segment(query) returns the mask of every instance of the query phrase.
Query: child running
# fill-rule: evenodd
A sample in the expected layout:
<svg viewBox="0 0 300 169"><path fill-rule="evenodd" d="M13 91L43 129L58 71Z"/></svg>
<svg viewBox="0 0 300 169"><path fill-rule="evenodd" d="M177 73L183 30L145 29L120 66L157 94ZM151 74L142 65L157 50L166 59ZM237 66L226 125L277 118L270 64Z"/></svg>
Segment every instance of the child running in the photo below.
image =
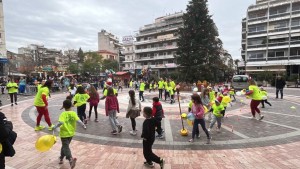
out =
<svg viewBox="0 0 300 169"><path fill-rule="evenodd" d="M66 100L63 102L63 106L65 110L65 111L61 113L61 115L59 117L59 123L53 128L55 129L59 127L60 127L60 130L59 135L61 139L62 144L61 151L59 159L59 164L63 164L63 160L65 156L68 161L72 169L75 167L77 159L73 157L72 156L71 151L69 146L75 133L76 127L76 122L80 123L85 130L87 128L79 118L75 112L71 110L72 103L71 100Z"/></svg>
<svg viewBox="0 0 300 169"><path fill-rule="evenodd" d="M139 116L140 116L141 108L141 104L139 100L140 99L135 98L135 94L134 90L130 90L129 93L130 100L129 101L128 107L126 113L127 111L126 116L126 118L130 118L132 127L132 131L130 131L131 136L132 135L136 135L137 134L136 131L137 133L136 127L136 123L135 118Z"/></svg>
<svg viewBox="0 0 300 169"><path fill-rule="evenodd" d="M87 124L87 120L85 111L86 109L86 105L87 101L90 97L85 91L83 87L81 86L80 85L77 89L75 96L73 97L74 105L75 106L77 107L77 112L78 116L82 122L85 122L83 123Z"/></svg>
<svg viewBox="0 0 300 169"><path fill-rule="evenodd" d="M266 103L270 106L272 106L270 102L267 101L267 98L268 94L266 90L265 91L263 87L260 87L262 98L262 102L261 100L262 106L262 108L266 108L265 107L264 103Z"/></svg>
<svg viewBox="0 0 300 169"><path fill-rule="evenodd" d="M163 138L163 135L162 135L164 131L161 127L161 121L164 116L164 112L161 104L158 97L154 97L153 100L153 102L152 115L156 122L156 128L157 128L156 130L158 134L157 137L161 139Z"/></svg>
<svg viewBox="0 0 300 169"><path fill-rule="evenodd" d="M143 112L143 116L146 118L144 122L143 121L143 126L141 138L143 139L143 151L144 157L146 160L143 165L153 168L154 166L153 162L160 164L161 169L165 168L164 167L164 159L159 157L152 152L152 146L155 140L155 132L156 120L153 118L151 118L153 110L149 107L144 107Z"/></svg>
<svg viewBox="0 0 300 169"><path fill-rule="evenodd" d="M221 121L223 116L222 111L224 111L224 108L222 104L217 100L215 100L215 104L212 105L213 113L213 117L209 127L208 131L212 131L211 130L217 120L217 131L220 132L221 125Z"/></svg>
<svg viewBox="0 0 300 169"><path fill-rule="evenodd" d="M203 130L206 134L207 138L207 144L211 144L210 143L211 138L209 133L207 129L206 129L204 117L204 109L201 100L200 96L197 94L193 94L192 97L193 104L192 107L192 111L190 111L194 114L195 118L193 125L192 135L192 139L189 140L189 142L194 142L194 139L197 134L197 138L200 138L199 131L199 124L200 124Z"/></svg>
<svg viewBox="0 0 300 169"><path fill-rule="evenodd" d="M99 95L95 87L92 85L89 89L89 96L90 96L89 100L90 106L88 120L90 120L92 111L93 107L94 108L95 116L95 122L98 122L98 114L97 109L99 102L100 98L99 100Z"/></svg>
<svg viewBox="0 0 300 169"><path fill-rule="evenodd" d="M119 123L116 117L116 113L118 112L119 114L119 105L117 97L114 95L114 91L112 87L109 87L107 90L107 95L105 103L105 106L106 116L109 116L110 123L112 128L112 130L111 134L116 135L116 134L121 132L122 131L122 127ZM117 129L118 127L118 131L117 133Z"/></svg>

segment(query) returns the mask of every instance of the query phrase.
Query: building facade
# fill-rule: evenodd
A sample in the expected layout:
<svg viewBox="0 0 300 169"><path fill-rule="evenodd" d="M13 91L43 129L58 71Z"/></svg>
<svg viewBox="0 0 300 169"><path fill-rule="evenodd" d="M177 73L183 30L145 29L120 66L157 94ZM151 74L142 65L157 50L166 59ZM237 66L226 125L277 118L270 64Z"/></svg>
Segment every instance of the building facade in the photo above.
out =
<svg viewBox="0 0 300 169"><path fill-rule="evenodd" d="M102 29L101 32L98 32L98 53L102 55L103 55L104 59L110 59L119 61L119 57L120 49L122 48L122 44L120 43L118 38L114 35L113 34L106 31L107 30Z"/></svg>
<svg viewBox="0 0 300 169"><path fill-rule="evenodd" d="M177 67L174 56L178 47L177 48L178 33L178 29L183 26L183 21L182 17L184 12L179 12L177 13L168 15L157 18L154 23L146 25L140 28L136 36L136 40L134 44L135 46L135 59L134 68L139 71L145 69L149 69L153 72L157 72L158 76L162 73L166 73L169 71L174 71Z"/></svg>
<svg viewBox="0 0 300 169"><path fill-rule="evenodd" d="M255 5L249 6L247 10L247 17L242 20L242 48L241 55L245 62L245 73L251 75L267 71L271 72L275 75L279 74L288 76L295 75L299 78L300 68L300 0L257 0Z"/></svg>
<svg viewBox="0 0 300 169"><path fill-rule="evenodd" d="M123 65L123 69L121 70L132 72L130 73L135 73L135 54L134 37L132 36L124 36L122 39L123 47L122 54L124 57Z"/></svg>
<svg viewBox="0 0 300 169"><path fill-rule="evenodd" d="M0 0L0 76L5 76L7 73L7 69L5 67L5 63L6 65L8 61L7 58L6 44L5 37L4 22L4 18L3 5L2 0Z"/></svg>

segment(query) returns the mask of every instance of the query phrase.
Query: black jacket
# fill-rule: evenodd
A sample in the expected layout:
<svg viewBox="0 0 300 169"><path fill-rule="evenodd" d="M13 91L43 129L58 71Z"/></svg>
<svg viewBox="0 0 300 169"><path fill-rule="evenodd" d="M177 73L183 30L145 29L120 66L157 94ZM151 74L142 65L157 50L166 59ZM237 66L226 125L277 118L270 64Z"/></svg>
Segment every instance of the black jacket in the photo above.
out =
<svg viewBox="0 0 300 169"><path fill-rule="evenodd" d="M151 119L145 119L145 121L143 123L142 135L140 136L144 139L146 139L146 141L154 141L155 139L155 119L153 118L149 118Z"/></svg>
<svg viewBox="0 0 300 169"><path fill-rule="evenodd" d="M276 82L276 87L277 89L281 89L285 87L286 83L285 80L281 79L277 79Z"/></svg>

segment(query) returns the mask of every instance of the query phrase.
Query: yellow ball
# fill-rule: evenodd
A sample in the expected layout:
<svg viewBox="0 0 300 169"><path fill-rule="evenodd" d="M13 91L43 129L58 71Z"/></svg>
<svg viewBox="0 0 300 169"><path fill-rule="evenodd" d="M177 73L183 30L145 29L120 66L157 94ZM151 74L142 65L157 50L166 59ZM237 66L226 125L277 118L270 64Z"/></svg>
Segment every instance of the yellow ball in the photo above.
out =
<svg viewBox="0 0 300 169"><path fill-rule="evenodd" d="M224 96L222 100L224 103L230 103L231 100L229 96Z"/></svg>
<svg viewBox="0 0 300 169"><path fill-rule="evenodd" d="M186 113L182 113L181 116L182 119L186 119L187 118L187 114Z"/></svg>
<svg viewBox="0 0 300 169"><path fill-rule="evenodd" d="M188 134L188 130L186 129L182 129L181 128L180 133L182 136L187 136Z"/></svg>
<svg viewBox="0 0 300 169"><path fill-rule="evenodd" d="M187 118L187 123L189 126L193 126L193 121L192 121L188 119Z"/></svg>
<svg viewBox="0 0 300 169"><path fill-rule="evenodd" d="M2 151L2 144L0 142L0 154Z"/></svg>
<svg viewBox="0 0 300 169"><path fill-rule="evenodd" d="M45 136L41 136L36 142L35 146L37 150L41 152L45 152L51 149L52 147L56 142L56 137L53 135L43 135Z"/></svg>
<svg viewBox="0 0 300 169"><path fill-rule="evenodd" d="M204 110L204 113L207 113L208 112L208 108L205 106L203 106Z"/></svg>

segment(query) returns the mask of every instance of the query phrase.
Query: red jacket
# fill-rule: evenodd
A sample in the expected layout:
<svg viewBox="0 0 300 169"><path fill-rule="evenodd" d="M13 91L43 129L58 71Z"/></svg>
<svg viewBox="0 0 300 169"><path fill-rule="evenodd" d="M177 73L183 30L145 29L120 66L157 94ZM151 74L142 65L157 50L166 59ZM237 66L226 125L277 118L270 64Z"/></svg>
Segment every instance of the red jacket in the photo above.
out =
<svg viewBox="0 0 300 169"><path fill-rule="evenodd" d="M160 102L155 102L153 103L152 112L152 116L154 117L158 117L163 118L164 116L164 112L162 106Z"/></svg>
<svg viewBox="0 0 300 169"><path fill-rule="evenodd" d="M116 96L108 96L106 97L105 106L106 116L108 116L108 112L111 110L116 110L119 114L119 107L118 100Z"/></svg>
<svg viewBox="0 0 300 169"><path fill-rule="evenodd" d="M99 94L97 93L95 97L92 97L90 93L89 95L90 95L89 101L91 106L95 106L98 105L99 101Z"/></svg>

